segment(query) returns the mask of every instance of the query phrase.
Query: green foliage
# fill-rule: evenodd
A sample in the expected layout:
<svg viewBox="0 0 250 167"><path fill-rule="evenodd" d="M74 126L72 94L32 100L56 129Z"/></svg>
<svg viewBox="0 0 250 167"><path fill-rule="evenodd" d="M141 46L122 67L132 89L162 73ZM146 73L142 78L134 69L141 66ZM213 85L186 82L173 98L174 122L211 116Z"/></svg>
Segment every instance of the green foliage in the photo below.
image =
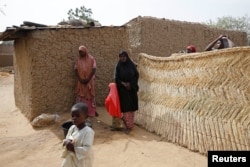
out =
<svg viewBox="0 0 250 167"><path fill-rule="evenodd" d="M246 32L248 37L248 42L250 46L250 17L247 15L244 16L240 17L224 16L219 18L218 17L216 21L209 20L206 24L210 26L222 29L230 30L241 31Z"/></svg>
<svg viewBox="0 0 250 167"><path fill-rule="evenodd" d="M79 8L74 9L76 10L70 9L68 12L68 20L80 19L87 20L87 22L95 21L95 20L91 18L92 13L93 14L91 9L84 8L86 7L84 5Z"/></svg>
<svg viewBox="0 0 250 167"><path fill-rule="evenodd" d="M250 30L250 18L246 15L247 16L239 17L235 18L231 16L226 16L218 18L217 17L217 21L208 20L210 21L206 23L208 24L206 25L214 26L218 28L220 28L230 30L242 31L246 32Z"/></svg>

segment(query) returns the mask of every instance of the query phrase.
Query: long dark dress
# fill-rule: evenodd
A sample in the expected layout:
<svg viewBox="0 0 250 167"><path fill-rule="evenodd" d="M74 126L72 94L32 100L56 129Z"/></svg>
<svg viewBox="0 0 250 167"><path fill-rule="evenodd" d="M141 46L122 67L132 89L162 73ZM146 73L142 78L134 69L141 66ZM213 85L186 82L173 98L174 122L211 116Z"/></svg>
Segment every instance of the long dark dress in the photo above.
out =
<svg viewBox="0 0 250 167"><path fill-rule="evenodd" d="M129 57L127 57L127 61L125 62L120 62L120 60L117 64L115 72L115 79L117 86L119 96L120 100L121 111L122 113L129 112L133 112L137 110L138 110L138 97L137 93L139 89L138 82L139 74L134 63L131 61ZM131 90L127 90L127 89L123 84L122 86L121 82L129 82L131 86Z"/></svg>

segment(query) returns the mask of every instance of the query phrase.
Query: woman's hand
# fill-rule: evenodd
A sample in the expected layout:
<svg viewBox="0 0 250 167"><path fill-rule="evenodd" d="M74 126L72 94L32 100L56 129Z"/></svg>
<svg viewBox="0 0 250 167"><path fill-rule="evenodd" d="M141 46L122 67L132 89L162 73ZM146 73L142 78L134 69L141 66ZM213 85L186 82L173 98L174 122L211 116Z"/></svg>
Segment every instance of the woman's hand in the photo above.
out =
<svg viewBox="0 0 250 167"><path fill-rule="evenodd" d="M79 80L82 84L86 84L90 81L87 79L79 79Z"/></svg>
<svg viewBox="0 0 250 167"><path fill-rule="evenodd" d="M123 84L124 86L127 90L131 90L131 86L129 82L122 82L122 86Z"/></svg>

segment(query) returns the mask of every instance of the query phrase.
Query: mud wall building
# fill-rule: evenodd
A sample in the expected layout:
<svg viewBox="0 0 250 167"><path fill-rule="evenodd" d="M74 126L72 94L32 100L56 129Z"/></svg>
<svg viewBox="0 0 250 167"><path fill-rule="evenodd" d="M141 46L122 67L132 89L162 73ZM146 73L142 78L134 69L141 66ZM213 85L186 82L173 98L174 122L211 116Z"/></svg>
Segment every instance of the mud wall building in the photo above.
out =
<svg viewBox="0 0 250 167"><path fill-rule="evenodd" d="M229 36L234 42L238 46L243 46L248 45L247 38L247 34L244 32L231 31L227 31L215 28L208 27L208 26L197 23L184 22L172 20L163 19L159 19L151 17L137 17L126 24L127 30L128 30L130 49L133 54L137 56L140 53L146 53L152 55L163 56L161 57L169 56L173 53L176 53L184 49L189 45L195 45L198 52L202 52L208 44L216 38L221 34L225 34Z"/></svg>
<svg viewBox="0 0 250 167"><path fill-rule="evenodd" d="M103 105L105 96L107 95L108 89L108 83L111 82L113 76L114 66L117 60L116 56L121 48L126 48L127 45L124 27L101 27L103 28L79 29L51 29L30 31L25 37L15 40L15 49L16 55L14 60L15 78L15 101L17 106L31 119L40 114L46 112L52 113L69 111L75 99L75 77L73 68L75 58L78 54L78 47L83 44L87 47L92 55L95 56L97 62L96 85L96 97L98 105Z"/></svg>
<svg viewBox="0 0 250 167"><path fill-rule="evenodd" d="M24 27L8 29L0 35L0 40L15 40L14 46L15 50L14 64L15 76L15 87L14 89L16 106L31 120L38 115L42 113L47 113L64 112L69 111L74 101L74 93L75 79L73 68L74 60L78 53L78 46L84 44L88 48L91 54L95 57L97 62L96 85L96 99L97 105L101 106L104 104L104 100L108 93L108 84L112 81L118 54L121 49L126 49L134 61L138 61L138 53L146 53L151 55L164 56L168 56L183 49L190 44L196 45L198 51L203 51L206 45L220 34L228 34L235 43L239 46L247 45L247 35L243 32L228 31L210 28L201 24L167 20L149 17L138 17L121 26L115 27L112 26L108 27L57 27Z"/></svg>

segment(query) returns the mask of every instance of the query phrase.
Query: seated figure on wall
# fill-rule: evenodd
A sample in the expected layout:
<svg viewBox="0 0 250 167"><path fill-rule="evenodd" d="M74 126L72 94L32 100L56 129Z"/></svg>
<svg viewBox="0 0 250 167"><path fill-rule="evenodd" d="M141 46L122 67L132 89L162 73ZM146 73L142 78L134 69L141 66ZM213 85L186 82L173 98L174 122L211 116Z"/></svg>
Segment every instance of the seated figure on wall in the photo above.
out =
<svg viewBox="0 0 250 167"><path fill-rule="evenodd" d="M187 45L186 52L187 53L195 53L196 51L196 47L193 45L189 45L188 47Z"/></svg>
<svg viewBox="0 0 250 167"><path fill-rule="evenodd" d="M196 47L194 45L191 45L187 46L185 50L182 50L177 53L195 53L196 51Z"/></svg>
<svg viewBox="0 0 250 167"><path fill-rule="evenodd" d="M228 36L224 35L221 35L218 37L210 43L209 43L205 49L205 51L209 51L218 49L231 48L235 46L233 42L230 40Z"/></svg>

